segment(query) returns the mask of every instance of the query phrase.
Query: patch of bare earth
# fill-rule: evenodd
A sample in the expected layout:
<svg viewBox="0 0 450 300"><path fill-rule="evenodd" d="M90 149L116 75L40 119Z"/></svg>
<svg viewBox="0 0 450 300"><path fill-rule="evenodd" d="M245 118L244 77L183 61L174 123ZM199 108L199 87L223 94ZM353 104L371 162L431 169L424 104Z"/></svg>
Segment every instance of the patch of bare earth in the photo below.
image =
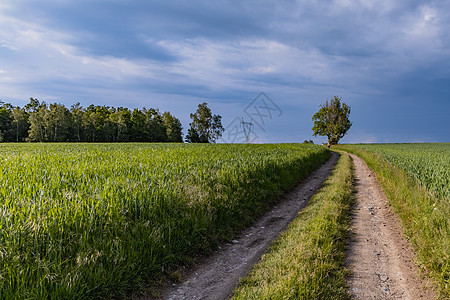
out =
<svg viewBox="0 0 450 300"><path fill-rule="evenodd" d="M351 155L354 161L357 193L357 198L352 220L352 233L350 248L347 254L346 264L353 274L347 281L352 297L358 299L435 299L435 294L429 289L425 288L425 284L418 274L418 269L414 263L414 252L410 244L404 239L398 218L389 208L386 198L377 182L373 173L359 157Z"/></svg>
<svg viewBox="0 0 450 300"><path fill-rule="evenodd" d="M300 183L291 191L282 196L279 203L253 225L242 232L240 236L231 242L220 246L218 251L207 258L193 269L181 272L181 279L179 283L170 284L162 291L161 298L166 299L228 299L241 277L245 276L252 267L260 258L270 244L287 226L307 204L309 199L315 194L336 164L339 155L333 152L331 158L317 169L305 180ZM137 299L146 299L144 296Z"/></svg>

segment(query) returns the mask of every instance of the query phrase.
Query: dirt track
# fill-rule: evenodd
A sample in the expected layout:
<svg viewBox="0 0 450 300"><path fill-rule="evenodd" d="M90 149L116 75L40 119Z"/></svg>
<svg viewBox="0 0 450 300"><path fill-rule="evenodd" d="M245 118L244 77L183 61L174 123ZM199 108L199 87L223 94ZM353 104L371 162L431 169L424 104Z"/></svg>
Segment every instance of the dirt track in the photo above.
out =
<svg viewBox="0 0 450 300"><path fill-rule="evenodd" d="M351 155L354 161L357 193L357 198L352 221L350 247L347 253L346 264L353 274L347 281L353 299L434 299L436 295L431 289L426 289L424 281L419 277L417 268L413 262L414 253L410 245L403 237L397 216L389 208L385 197L377 182L374 174L359 157ZM246 230L230 244L222 245L218 251L206 259L194 269L186 272L182 276L180 283L169 286L162 292L162 299L227 299L240 280L259 259L273 240L277 237L305 206L330 173L338 159L338 154L333 153L332 158L318 169L308 178L282 197L281 202L259 220L254 226Z"/></svg>
<svg viewBox="0 0 450 300"><path fill-rule="evenodd" d="M338 159L338 154L332 152L332 157L305 180L298 185L290 192L284 195L279 203L250 228L246 230L230 244L222 245L220 250L208 258L196 268L181 278L181 283L167 288L162 294L162 299L227 299L238 283L240 278L244 276L259 259L273 240L277 237L296 216L300 210L306 206L308 201L315 193L332 170Z"/></svg>
<svg viewBox="0 0 450 300"><path fill-rule="evenodd" d="M352 272L354 276L347 278L352 298L361 299L434 299L435 297L431 290L424 288L424 283L417 274L417 267L413 264L414 253L410 245L403 237L397 216L391 211L387 204L387 200L379 186L373 173L359 157L351 155L354 161L356 177L357 199L352 222L352 234L350 249L347 255L346 265Z"/></svg>

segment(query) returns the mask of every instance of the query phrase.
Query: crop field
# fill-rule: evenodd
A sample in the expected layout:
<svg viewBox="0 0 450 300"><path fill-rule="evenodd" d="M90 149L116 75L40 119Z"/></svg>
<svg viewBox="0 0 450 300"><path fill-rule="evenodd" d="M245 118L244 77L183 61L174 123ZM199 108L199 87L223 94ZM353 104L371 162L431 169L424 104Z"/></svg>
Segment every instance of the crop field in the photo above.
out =
<svg viewBox="0 0 450 300"><path fill-rule="evenodd" d="M430 191L435 193L439 197L444 197L450 200L450 143L445 143L441 144L382 144L360 145L351 145L354 147L379 154L383 157L390 163L399 168L405 171L418 182L424 186Z"/></svg>
<svg viewBox="0 0 450 300"><path fill-rule="evenodd" d="M450 143L440 144L384 144L340 145L335 148L354 153L363 158L368 165L378 176L378 180L390 203L399 216L406 235L413 245L417 255L417 260L426 273L436 283L443 298L447 298L450 294L450 153Z"/></svg>
<svg viewBox="0 0 450 300"><path fill-rule="evenodd" d="M293 144L245 145L126 144L0 144L0 288L1 298L35 298L74 299L119 296L143 287L150 280L157 280L169 274L174 265L190 263L197 254L209 252L221 241L231 238L234 233L270 207L281 193L306 176L329 157L329 151L321 146Z"/></svg>

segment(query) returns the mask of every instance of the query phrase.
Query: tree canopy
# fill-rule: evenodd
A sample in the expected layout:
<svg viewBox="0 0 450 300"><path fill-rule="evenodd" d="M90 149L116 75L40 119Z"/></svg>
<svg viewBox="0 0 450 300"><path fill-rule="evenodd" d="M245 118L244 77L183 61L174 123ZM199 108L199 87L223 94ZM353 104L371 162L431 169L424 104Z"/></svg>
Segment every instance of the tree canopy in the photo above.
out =
<svg viewBox="0 0 450 300"><path fill-rule="evenodd" d="M30 102L22 108L0 101L0 141L7 142L22 142L26 141L37 142L183 142L181 122L168 112L161 114L158 109L130 109L122 107L97 106L91 105L85 108L78 103L74 104L68 109L64 105L55 103L47 104L36 99L30 98Z"/></svg>
<svg viewBox="0 0 450 300"><path fill-rule="evenodd" d="M319 111L313 115L312 120L314 121L314 125L312 129L314 131L313 135L315 136L319 135L328 137L328 142L330 145L337 144L341 138L345 135L352 125L349 119L351 109L347 104L343 103L341 98L335 95L329 102L327 99L325 104L321 105Z"/></svg>
<svg viewBox="0 0 450 300"><path fill-rule="evenodd" d="M189 124L190 126L186 139L187 142L196 143L214 143L217 139L221 137L224 129L221 123L221 115L213 115L210 108L207 107L207 102L202 102L204 103L199 104L197 109L195 113L191 113L190 117L193 121Z"/></svg>

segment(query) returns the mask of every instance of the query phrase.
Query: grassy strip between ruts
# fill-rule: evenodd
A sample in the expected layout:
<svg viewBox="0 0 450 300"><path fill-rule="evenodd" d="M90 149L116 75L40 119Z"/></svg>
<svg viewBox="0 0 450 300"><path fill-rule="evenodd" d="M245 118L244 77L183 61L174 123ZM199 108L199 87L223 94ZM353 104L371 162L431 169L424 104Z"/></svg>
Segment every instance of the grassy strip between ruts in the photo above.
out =
<svg viewBox="0 0 450 300"><path fill-rule="evenodd" d="M383 158L377 154L355 148L350 145L341 145L338 149L347 151L355 154L362 158L367 164L377 175L377 179L389 201L400 218L406 237L411 241L416 252L416 261L421 269L425 269L429 277L437 283L441 297L445 299L450 296L450 230L449 225L450 206L447 199L443 198L438 198L416 182L403 171L390 164Z"/></svg>
<svg viewBox="0 0 450 300"><path fill-rule="evenodd" d="M346 288L345 277L349 272L343 265L344 254L350 221L351 206L354 200L353 191L353 173L351 158L345 153L340 159L333 173L325 182L323 186L311 200L309 204L289 226L287 230L274 243L260 261L242 281L235 291L232 299L347 299L349 295Z"/></svg>

